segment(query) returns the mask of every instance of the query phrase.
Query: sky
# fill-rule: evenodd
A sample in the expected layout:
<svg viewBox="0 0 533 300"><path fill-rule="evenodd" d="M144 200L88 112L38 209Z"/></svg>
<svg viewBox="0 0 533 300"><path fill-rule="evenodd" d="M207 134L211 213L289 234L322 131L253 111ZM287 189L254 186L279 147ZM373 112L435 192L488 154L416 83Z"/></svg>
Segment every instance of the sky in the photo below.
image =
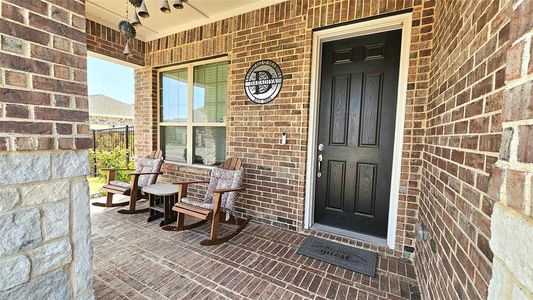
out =
<svg viewBox="0 0 533 300"><path fill-rule="evenodd" d="M97 58L88 56L88 95L102 94L129 104L134 104L134 69L129 67L107 61Z"/></svg>

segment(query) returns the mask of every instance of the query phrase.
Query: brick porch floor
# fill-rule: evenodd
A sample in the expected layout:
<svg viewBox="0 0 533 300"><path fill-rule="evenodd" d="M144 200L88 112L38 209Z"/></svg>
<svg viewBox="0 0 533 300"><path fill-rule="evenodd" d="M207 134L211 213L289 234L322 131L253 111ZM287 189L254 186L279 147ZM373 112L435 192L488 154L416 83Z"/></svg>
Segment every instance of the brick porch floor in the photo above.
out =
<svg viewBox="0 0 533 300"><path fill-rule="evenodd" d="M379 256L376 279L296 254L306 235L269 226L251 223L244 231L232 240L222 245L210 247L201 247L198 242L207 236L209 228L205 225L193 231L181 232L166 232L159 229L158 222L146 223L147 214L131 215L118 214L115 208L104 209L91 207L94 260L94 291L97 299L277 299L410 299L410 289L417 290L414 269L408 262L395 258Z"/></svg>

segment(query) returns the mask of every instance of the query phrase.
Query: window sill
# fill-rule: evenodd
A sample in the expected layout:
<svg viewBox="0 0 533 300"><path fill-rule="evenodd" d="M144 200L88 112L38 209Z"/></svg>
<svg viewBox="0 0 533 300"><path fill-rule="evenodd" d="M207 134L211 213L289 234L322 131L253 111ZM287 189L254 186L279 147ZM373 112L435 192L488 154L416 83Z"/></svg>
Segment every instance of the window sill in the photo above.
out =
<svg viewBox="0 0 533 300"><path fill-rule="evenodd" d="M179 167L196 168L198 169L211 170L217 167L218 166L209 166L198 164L190 164L186 163L169 161L165 161L164 163L166 164L170 164Z"/></svg>

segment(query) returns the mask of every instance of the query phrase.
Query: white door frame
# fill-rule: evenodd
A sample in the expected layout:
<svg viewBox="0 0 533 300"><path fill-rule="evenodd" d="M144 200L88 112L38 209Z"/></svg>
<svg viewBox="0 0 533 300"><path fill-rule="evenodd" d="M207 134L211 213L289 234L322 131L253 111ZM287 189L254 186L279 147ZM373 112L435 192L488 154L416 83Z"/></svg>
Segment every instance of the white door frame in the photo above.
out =
<svg viewBox="0 0 533 300"><path fill-rule="evenodd" d="M313 32L312 62L311 73L310 100L309 129L307 160L306 189L305 199L304 226L307 230L312 227L314 222L314 200L315 188L318 127L321 69L322 44L326 42L400 29L402 29L402 38L400 58L396 118L391 183L387 238L387 246L393 250L395 246L399 195L401 162L404 124L409 61L409 52L411 40L411 34L412 12L400 14L322 30Z"/></svg>

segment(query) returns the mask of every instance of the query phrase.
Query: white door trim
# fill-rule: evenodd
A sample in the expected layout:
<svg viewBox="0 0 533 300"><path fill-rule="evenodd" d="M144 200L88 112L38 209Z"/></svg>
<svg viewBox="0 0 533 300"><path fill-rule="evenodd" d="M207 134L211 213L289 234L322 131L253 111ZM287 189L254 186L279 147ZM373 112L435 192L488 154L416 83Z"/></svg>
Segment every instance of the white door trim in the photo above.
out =
<svg viewBox="0 0 533 300"><path fill-rule="evenodd" d="M307 160L306 185L304 219L304 228L308 229L312 227L314 222L314 202L317 146L318 124L318 111L319 105L322 44L326 42L393 30L402 29L402 38L400 59L396 119L390 198L387 240L387 246L393 250L395 246L400 182L400 175L404 124L407 86L408 80L409 52L411 40L411 34L412 12L380 18L362 22L316 31L313 34L310 98L309 129Z"/></svg>

